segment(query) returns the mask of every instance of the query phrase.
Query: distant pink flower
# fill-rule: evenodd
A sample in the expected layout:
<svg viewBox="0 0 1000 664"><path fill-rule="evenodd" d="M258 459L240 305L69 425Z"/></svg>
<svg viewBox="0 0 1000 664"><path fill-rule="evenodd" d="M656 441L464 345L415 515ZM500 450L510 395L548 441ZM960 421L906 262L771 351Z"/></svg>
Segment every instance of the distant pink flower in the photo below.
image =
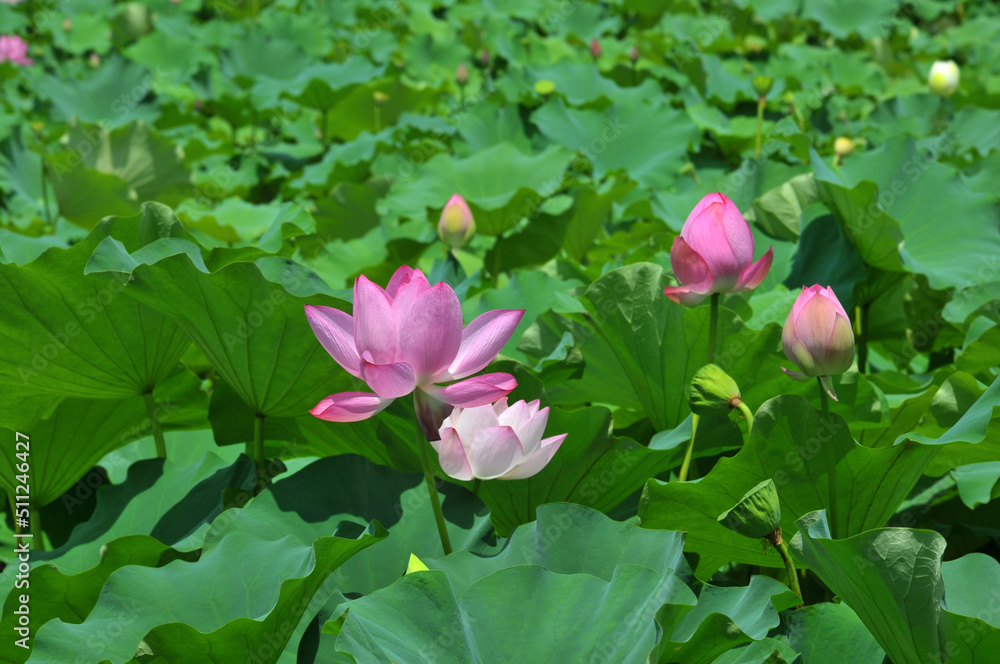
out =
<svg viewBox="0 0 1000 664"><path fill-rule="evenodd" d="M683 286L665 288L665 295L676 302L688 305L696 304L712 293L740 292L754 289L763 281L770 269L773 258L773 247L769 249L757 262L753 262L754 240L750 227L732 200L720 193L712 193L705 196L690 213L672 247L670 256L674 274Z"/></svg>
<svg viewBox="0 0 1000 664"><path fill-rule="evenodd" d="M353 317L337 309L321 306L305 305L306 316L320 343L345 370L365 381L375 393L349 392L330 395L309 412L328 421L348 422L367 419L384 408L395 399L419 390L438 403L466 407L488 404L507 395L516 385L515 379L508 373L494 373L468 378L488 365L507 342L523 315L524 310L495 310L482 314L464 328L459 300L451 287L442 282L431 287L422 271L403 266L396 271L385 290L361 275L355 282Z"/></svg>
<svg viewBox="0 0 1000 664"><path fill-rule="evenodd" d="M26 56L28 48L28 43L19 37L14 35L0 35L0 62L9 61L19 65L33 65L34 61Z"/></svg>
<svg viewBox="0 0 1000 664"><path fill-rule="evenodd" d="M602 54L602 49L599 41L597 38L593 38L590 45L590 50L592 57L597 58Z"/></svg>
<svg viewBox="0 0 1000 664"><path fill-rule="evenodd" d="M850 319L832 289L816 285L803 289L795 301L783 327L782 344L785 355L799 366L801 372L791 371L782 367L783 371L792 378L803 381L818 377L832 398L837 399L830 376L842 373L851 367L855 354L855 341Z"/></svg>
<svg viewBox="0 0 1000 664"><path fill-rule="evenodd" d="M476 228L474 217L464 198L458 194L454 194L446 204L440 216L438 227L438 234L444 243L454 248L459 248L467 244L475 234Z"/></svg>
<svg viewBox="0 0 1000 664"><path fill-rule="evenodd" d="M518 401L509 407L504 397L495 404L469 408L455 408L443 422L440 429L440 439L430 442L439 455L439 461L445 473L458 480L523 479L535 475L547 465L568 434L562 434L542 439L550 411L547 407L539 410L539 401Z"/></svg>

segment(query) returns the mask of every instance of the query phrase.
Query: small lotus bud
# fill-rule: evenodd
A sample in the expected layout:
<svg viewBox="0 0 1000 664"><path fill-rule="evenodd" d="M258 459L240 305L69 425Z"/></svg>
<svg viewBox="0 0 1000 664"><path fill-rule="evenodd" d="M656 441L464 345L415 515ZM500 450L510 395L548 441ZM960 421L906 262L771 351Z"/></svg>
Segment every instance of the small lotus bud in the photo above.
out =
<svg viewBox="0 0 1000 664"><path fill-rule="evenodd" d="M468 83L469 79L469 73L468 69L464 63L460 63L457 68L455 74L455 78L456 82L460 87L464 87Z"/></svg>
<svg viewBox="0 0 1000 664"><path fill-rule="evenodd" d="M441 213L438 226L438 233L441 240L451 247L457 249L467 244L476 232L475 222L471 211L462 196L455 193L447 203Z"/></svg>
<svg viewBox="0 0 1000 664"><path fill-rule="evenodd" d="M753 86L759 97L764 97L769 93L772 88L774 81L773 77L763 76L755 76L752 81Z"/></svg>
<svg viewBox="0 0 1000 664"><path fill-rule="evenodd" d="M633 64L637 62L639 58L639 50L634 44L629 51L629 59Z"/></svg>
<svg viewBox="0 0 1000 664"><path fill-rule="evenodd" d="M855 339L850 319L832 289L815 285L808 288L804 287L794 303L783 327L782 344L786 357L798 365L802 372L791 371L782 367L784 373L797 380L804 381L818 377L831 398L837 400L830 377L844 372L851 367L855 354Z"/></svg>
<svg viewBox="0 0 1000 664"><path fill-rule="evenodd" d="M690 393L689 402L692 412L701 415L725 415L740 403L740 390L735 381L716 364L709 364L698 370L692 379Z"/></svg>
<svg viewBox="0 0 1000 664"><path fill-rule="evenodd" d="M841 136L836 138L834 144L834 148L835 152L838 157L843 157L851 153L854 149L854 142L849 138Z"/></svg>
<svg viewBox="0 0 1000 664"><path fill-rule="evenodd" d="M488 67L491 61L491 57L490 53L488 49L484 48L480 54L479 61L482 67Z"/></svg>
<svg viewBox="0 0 1000 664"><path fill-rule="evenodd" d="M88 63L91 68L96 68L100 66L101 62L101 58L97 52L91 52L91 53L88 59Z"/></svg>
<svg viewBox="0 0 1000 664"><path fill-rule="evenodd" d="M66 17L62 23L62 27L64 31L68 31L72 30L73 24L71 19Z"/></svg>
<svg viewBox="0 0 1000 664"><path fill-rule="evenodd" d="M590 50L591 54L595 59L599 57L602 53L602 49L599 42L597 38L593 38L590 45Z"/></svg>
<svg viewBox="0 0 1000 664"><path fill-rule="evenodd" d="M951 59L946 61L936 61L932 66L929 76L929 86L932 93L940 96L947 97L953 94L959 86L960 78L960 73L958 65Z"/></svg>
<svg viewBox="0 0 1000 664"><path fill-rule="evenodd" d="M385 103L390 100L390 96L380 91L375 91L373 94L374 101L377 106L381 106L385 104Z"/></svg>
<svg viewBox="0 0 1000 664"><path fill-rule="evenodd" d="M761 482L745 494L741 500L732 508L718 517L717 521L727 528L742 535L756 539L770 538L780 526L781 514L779 500L773 480L768 479Z"/></svg>

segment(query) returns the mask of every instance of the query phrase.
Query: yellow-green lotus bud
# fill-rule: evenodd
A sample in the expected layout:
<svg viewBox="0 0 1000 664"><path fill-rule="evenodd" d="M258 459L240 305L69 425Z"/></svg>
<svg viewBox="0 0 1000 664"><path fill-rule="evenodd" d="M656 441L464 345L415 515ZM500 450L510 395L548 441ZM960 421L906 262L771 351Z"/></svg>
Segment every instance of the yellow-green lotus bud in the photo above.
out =
<svg viewBox="0 0 1000 664"><path fill-rule="evenodd" d="M765 97L770 91L774 82L773 78L766 76L755 76L752 81L753 86L755 90L760 97Z"/></svg>
<svg viewBox="0 0 1000 664"><path fill-rule="evenodd" d="M772 534L779 528L781 515L778 497L774 483L770 478L761 482L745 494L741 500L732 508L718 517L718 522L727 528L742 535L756 539L771 538Z"/></svg>
<svg viewBox="0 0 1000 664"><path fill-rule="evenodd" d="M929 76L929 86L932 93L940 96L947 97L953 94L959 86L960 78L960 73L958 65L952 60L945 61L937 61L932 65Z"/></svg>
<svg viewBox="0 0 1000 664"><path fill-rule="evenodd" d="M456 82L460 87L464 87L469 81L469 71L467 67L464 63L460 63L456 69L455 78Z"/></svg>
<svg viewBox="0 0 1000 664"><path fill-rule="evenodd" d="M834 144L834 149L837 156L842 157L851 153L854 149L854 142L849 138L841 136L836 138Z"/></svg>
<svg viewBox="0 0 1000 664"><path fill-rule="evenodd" d="M740 391L736 382L717 365L709 364L698 370L692 379L689 402L692 412L701 415L725 415L740 403Z"/></svg>
<svg viewBox="0 0 1000 664"><path fill-rule="evenodd" d="M474 218L470 209L462 196L455 194L451 198L442 211L438 226L438 233L440 238L445 244L457 249L467 244L472 238L476 230Z"/></svg>

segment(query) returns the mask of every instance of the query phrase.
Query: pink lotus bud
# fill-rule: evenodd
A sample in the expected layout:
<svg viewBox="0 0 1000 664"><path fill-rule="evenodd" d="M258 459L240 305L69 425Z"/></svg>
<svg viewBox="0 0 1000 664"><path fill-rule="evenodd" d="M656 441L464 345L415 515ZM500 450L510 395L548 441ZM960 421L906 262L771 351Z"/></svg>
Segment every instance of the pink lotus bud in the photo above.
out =
<svg viewBox="0 0 1000 664"><path fill-rule="evenodd" d="M629 58L632 63L636 63L639 58L640 53L637 47L634 44L629 51Z"/></svg>
<svg viewBox="0 0 1000 664"><path fill-rule="evenodd" d="M439 461L445 473L458 480L523 479L537 474L548 464L568 434L562 434L542 439L549 412L548 407L539 409L539 401L519 401L508 407L507 399L503 398L493 404L470 408L455 408L443 422L440 429L440 440L430 442L439 455Z"/></svg>
<svg viewBox="0 0 1000 664"><path fill-rule="evenodd" d="M34 64L34 61L26 56L28 48L28 43L19 37L14 35L0 35L0 62L8 61L20 65L28 66Z"/></svg>
<svg viewBox="0 0 1000 664"><path fill-rule="evenodd" d="M602 50L599 42L597 38L593 38L590 45L590 51L592 56L596 59L602 54Z"/></svg>
<svg viewBox="0 0 1000 664"><path fill-rule="evenodd" d="M763 281L770 269L773 258L773 247L769 249L757 262L753 262L754 240L750 227L733 202L722 193L713 193L705 196L695 207L686 220L679 235L674 241L671 251L671 263L676 277L682 286L664 288L665 295L676 302L688 305L696 304L712 293L740 292L754 289Z"/></svg>
<svg viewBox="0 0 1000 664"><path fill-rule="evenodd" d="M480 315L467 326L463 326L461 306L453 289L444 282L431 286L422 271L403 266L396 271L384 290L362 275L355 280L353 316L332 307L305 305L306 318L319 341L336 362L350 374L364 381L374 392L346 392L334 394L322 400L310 412L317 417L328 421L349 422L367 419L386 407L395 399L417 391L430 403L466 407L489 404L507 395L516 385L516 380L508 373L496 373L474 376L494 359L509 339L524 314L524 310L493 310Z"/></svg>
<svg viewBox="0 0 1000 664"><path fill-rule="evenodd" d="M817 285L803 289L794 303L784 325L782 336L782 347L787 358L797 364L802 371L796 372L782 368L789 376L797 380L806 380L819 376L830 396L837 400L829 377L842 373L851 367L854 357L854 335L849 317L832 290Z"/></svg>
<svg viewBox="0 0 1000 664"><path fill-rule="evenodd" d="M476 228L474 218L471 211L462 196L455 194L449 199L440 216L438 227L438 233L441 240L450 247L459 248L467 244L475 234Z"/></svg>
<svg viewBox="0 0 1000 664"><path fill-rule="evenodd" d="M456 82L459 86L464 87L468 83L469 79L469 73L468 69L464 63L460 63L456 69L455 78Z"/></svg>

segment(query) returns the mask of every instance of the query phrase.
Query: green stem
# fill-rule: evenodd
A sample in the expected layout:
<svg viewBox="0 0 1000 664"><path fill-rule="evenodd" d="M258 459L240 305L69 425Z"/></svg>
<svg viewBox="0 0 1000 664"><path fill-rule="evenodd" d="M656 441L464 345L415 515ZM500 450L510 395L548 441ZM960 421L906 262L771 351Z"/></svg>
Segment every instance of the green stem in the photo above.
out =
<svg viewBox="0 0 1000 664"><path fill-rule="evenodd" d="M764 97L760 96L758 100L757 125L755 151L755 157L760 159L762 148L762 137L763 115L766 104Z"/></svg>
<svg viewBox="0 0 1000 664"><path fill-rule="evenodd" d="M870 305L856 306L856 314L857 328L856 332L857 342L858 372L864 374L867 369L869 319Z"/></svg>
<svg viewBox="0 0 1000 664"><path fill-rule="evenodd" d="M699 414L692 414L692 432L678 476L678 480L682 482L686 481L689 471L692 459L696 434L699 418Z"/></svg>
<svg viewBox="0 0 1000 664"><path fill-rule="evenodd" d="M478 497L481 484L481 479L475 477L472 490L474 495Z"/></svg>
<svg viewBox="0 0 1000 664"><path fill-rule="evenodd" d="M45 160L45 156L43 153L41 163L41 186L43 199L44 211L47 224L51 226L53 222L49 201L47 175L47 165Z"/></svg>
<svg viewBox="0 0 1000 664"><path fill-rule="evenodd" d="M710 306L709 343L707 355L707 363L710 364L714 363L714 359L716 343L719 308L720 293L714 293L711 295Z"/></svg>
<svg viewBox="0 0 1000 664"><path fill-rule="evenodd" d="M839 528L838 513L836 501L836 451L833 445L829 443L823 446L826 450L828 470L828 512L830 532L833 537L837 537ZM821 381L817 377L817 382L819 389L822 414L823 420L821 424L824 426L830 422L829 398Z"/></svg>
<svg viewBox="0 0 1000 664"><path fill-rule="evenodd" d="M40 551L44 551L45 549L41 518L40 515L41 509L33 500L29 505L29 524L30 532L34 537L33 542L34 548Z"/></svg>
<svg viewBox="0 0 1000 664"><path fill-rule="evenodd" d="M748 432L748 438L752 430L753 422L754 418L752 412L746 404L741 400L737 405L747 422Z"/></svg>
<svg viewBox="0 0 1000 664"><path fill-rule="evenodd" d="M144 394L146 409L152 430L152 434L155 442L156 447L157 457L165 459L167 455L164 436L159 422L151 389Z"/></svg>
<svg viewBox="0 0 1000 664"><path fill-rule="evenodd" d="M802 600L802 593L794 564L789 554L787 545L784 541L780 541L775 547L784 563L785 569L788 575L790 584L792 591Z"/></svg>
<svg viewBox="0 0 1000 664"><path fill-rule="evenodd" d="M258 485L262 485L265 480L263 476L264 462L264 447L263 430L264 416L259 414L255 414L254 423L254 435L252 452L258 471Z"/></svg>
<svg viewBox="0 0 1000 664"><path fill-rule="evenodd" d="M422 434L417 441L422 465L429 496L434 513L437 527L443 550L445 555L452 554L452 548L436 486L434 475L427 448L431 445Z"/></svg>

